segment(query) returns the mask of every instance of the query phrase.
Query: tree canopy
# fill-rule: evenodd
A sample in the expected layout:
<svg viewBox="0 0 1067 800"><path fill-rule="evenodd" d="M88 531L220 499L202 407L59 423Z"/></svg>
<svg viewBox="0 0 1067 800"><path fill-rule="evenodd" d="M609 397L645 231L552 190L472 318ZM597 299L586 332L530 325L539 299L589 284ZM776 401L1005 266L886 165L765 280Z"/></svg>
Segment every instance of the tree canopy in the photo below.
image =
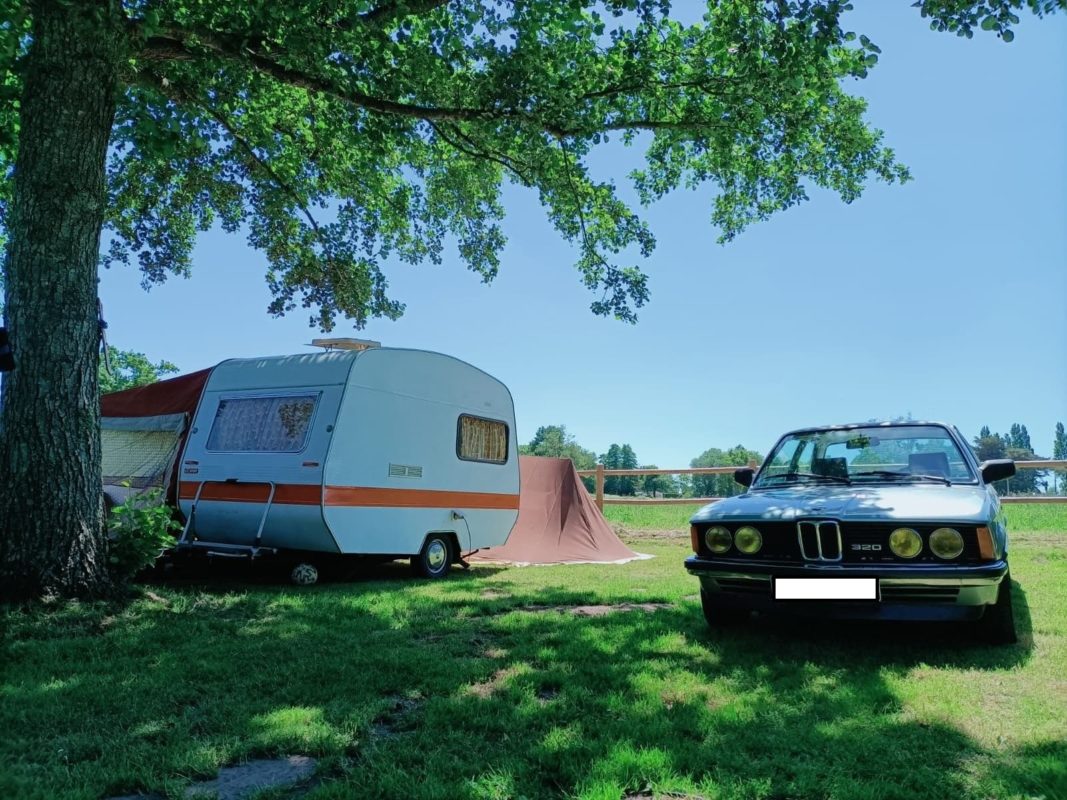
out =
<svg viewBox="0 0 1067 800"><path fill-rule="evenodd" d="M179 367L163 359L156 363L151 362L145 354L136 351L124 350L109 346L107 364L101 361L99 379L100 394L104 394L145 385L159 380L165 376L177 373Z"/></svg>
<svg viewBox="0 0 1067 800"><path fill-rule="evenodd" d="M903 181L908 174L863 117L866 103L846 90L849 80L865 77L878 58L878 46L841 25L847 2L756 3L745 0L713 2L695 25L676 21L666 0L610 0L605 3L396 1L343 3L312 0L271 5L177 1L98 5L97 11L115 31L122 64L108 160L106 222L111 238L103 263L137 263L147 284L189 273L194 236L214 224L247 233L250 244L267 254L273 314L308 307L317 325L328 329L340 314L361 326L372 316L397 317L404 305L388 294L383 261L438 262L450 237L467 267L489 281L497 272L502 244L500 184L506 179L536 191L554 227L577 246L579 278L595 295L593 311L630 320L648 297L647 279L636 264L654 248L653 234L611 183L592 176L585 162L590 149L614 136L646 148L646 165L630 176L642 202L651 202L677 187L710 184L710 218L728 240L753 222L803 201L810 185L829 188L851 202L868 180ZM20 97L23 63L33 42L34 5L4 0L7 23L0 31L0 87L8 99ZM0 113L0 165L9 179L18 143L18 111L8 102ZM0 190L5 208L12 188L8 179Z"/></svg>
<svg viewBox="0 0 1067 800"><path fill-rule="evenodd" d="M565 425L539 426L529 444L520 445L520 454L525 455L560 458L570 458L577 470L586 470L595 468L597 460L594 451L583 448L567 431ZM595 483L594 478L581 478L584 485L592 492Z"/></svg>
<svg viewBox="0 0 1067 800"><path fill-rule="evenodd" d="M758 464L763 461L763 455L756 451L748 449L739 444L727 450L711 447L690 462L690 467L733 466L743 467L754 461ZM745 489L734 481L732 474L722 475L693 475L691 480L692 494L696 497L729 497L742 493Z"/></svg>

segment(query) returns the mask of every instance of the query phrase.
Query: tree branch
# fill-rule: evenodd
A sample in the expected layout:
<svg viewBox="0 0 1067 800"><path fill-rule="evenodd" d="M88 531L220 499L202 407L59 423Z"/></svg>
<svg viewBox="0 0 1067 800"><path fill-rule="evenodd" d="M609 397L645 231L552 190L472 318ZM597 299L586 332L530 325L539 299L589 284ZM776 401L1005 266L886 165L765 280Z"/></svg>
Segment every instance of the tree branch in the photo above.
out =
<svg viewBox="0 0 1067 800"><path fill-rule="evenodd" d="M439 125L429 120L428 124L440 138L455 149L475 159L485 159L498 164L508 171L517 176L522 184L528 187L533 186L534 182L528 175L515 166L509 158L501 157L489 152L473 150L467 148L448 137ZM473 146L478 147L461 131L454 129L455 133L461 138Z"/></svg>
<svg viewBox="0 0 1067 800"><path fill-rule="evenodd" d="M391 0L382 5L359 16L360 21L366 25L377 28L383 28L389 23L399 18L410 15L415 16L425 14L439 7L446 5L449 0L405 0Z"/></svg>
<svg viewBox="0 0 1067 800"><path fill-rule="evenodd" d="M200 46L225 59L243 62L260 72L288 85L329 96L354 107L378 113L433 122L511 121L529 125L557 139L589 135L597 132L638 129L650 130L671 129L696 131L718 126L716 122L707 120L670 120L624 119L585 126L565 127L545 120L530 112L506 108L443 107L409 103L373 96L351 89L338 86L331 80L283 65L262 53L210 32L191 32L173 28L159 30L157 35L146 40L142 55L153 60L188 60L196 57L196 47Z"/></svg>
<svg viewBox="0 0 1067 800"><path fill-rule="evenodd" d="M298 192L287 182L280 177L270 164L258 155L253 148L232 125L226 117L207 103L196 98L182 86L153 72L148 73L154 79L152 86L168 96L172 96L168 89L173 88L180 98L203 109L211 117L231 136L234 141L248 156L254 165L259 167L282 191L289 195L308 221L319 241L325 243L317 222Z"/></svg>

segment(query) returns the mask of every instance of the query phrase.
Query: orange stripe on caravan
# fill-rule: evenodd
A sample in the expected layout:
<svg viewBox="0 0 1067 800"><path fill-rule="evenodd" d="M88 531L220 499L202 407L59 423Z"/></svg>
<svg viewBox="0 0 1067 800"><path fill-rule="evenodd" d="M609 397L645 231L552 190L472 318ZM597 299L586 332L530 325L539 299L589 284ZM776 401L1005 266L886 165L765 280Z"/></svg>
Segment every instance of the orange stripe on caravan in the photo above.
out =
<svg viewBox="0 0 1067 800"><path fill-rule="evenodd" d="M327 486L325 492L325 505L336 507L466 508L481 509L519 510L519 495L513 494L363 487ZM269 487L265 484L249 483L245 484L208 483L199 495L202 500L230 502L265 503L269 494ZM316 484L277 484L273 503L300 505L320 505L322 488ZM180 488L180 499L189 500L194 498L201 483L182 481Z"/></svg>
<svg viewBox="0 0 1067 800"><path fill-rule="evenodd" d="M325 505L344 507L399 507L422 508L463 508L517 510L519 506L519 494L441 491L437 490L326 486Z"/></svg>
<svg viewBox="0 0 1067 800"><path fill-rule="evenodd" d="M205 485L200 495L200 499L214 501L256 503L265 503L270 493L269 485L262 483L244 483L234 484L213 482ZM277 484L273 502L280 504L305 505L320 505L322 496L321 486L317 484ZM201 483L182 481L180 488L180 499L189 500L194 498Z"/></svg>

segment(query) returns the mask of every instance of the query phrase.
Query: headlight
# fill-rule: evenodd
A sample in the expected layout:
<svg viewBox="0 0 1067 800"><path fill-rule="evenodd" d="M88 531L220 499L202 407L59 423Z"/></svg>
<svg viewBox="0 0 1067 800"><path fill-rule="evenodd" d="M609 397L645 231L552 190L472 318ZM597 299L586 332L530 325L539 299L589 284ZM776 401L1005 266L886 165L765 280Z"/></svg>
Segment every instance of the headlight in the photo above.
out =
<svg viewBox="0 0 1067 800"><path fill-rule="evenodd" d="M931 551L937 556L943 559L953 559L957 557L963 552L964 544L962 536L957 530L948 527L936 529L930 536L929 543Z"/></svg>
<svg viewBox="0 0 1067 800"><path fill-rule="evenodd" d="M909 528L900 528L895 530L890 534L889 541L889 546L892 552L899 557L904 558L912 558L918 555L922 549L922 540L918 533L914 530Z"/></svg>
<svg viewBox="0 0 1067 800"><path fill-rule="evenodd" d="M714 553L719 554L725 553L730 549L732 542L732 536L729 530L720 526L714 526L707 529L705 533L705 542L709 550Z"/></svg>
<svg viewBox="0 0 1067 800"><path fill-rule="evenodd" d="M759 551L762 545L762 537L760 533L756 528L749 526L744 526L737 530L734 536L734 543L738 550L745 554L753 554Z"/></svg>

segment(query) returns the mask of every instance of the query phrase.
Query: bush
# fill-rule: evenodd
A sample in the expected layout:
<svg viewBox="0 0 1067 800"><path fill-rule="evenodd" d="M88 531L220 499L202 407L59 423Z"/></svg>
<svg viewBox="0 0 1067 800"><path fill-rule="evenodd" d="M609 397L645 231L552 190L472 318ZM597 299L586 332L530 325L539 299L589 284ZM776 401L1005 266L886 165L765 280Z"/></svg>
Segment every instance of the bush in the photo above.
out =
<svg viewBox="0 0 1067 800"><path fill-rule="evenodd" d="M181 528L180 524L172 518L171 509L164 503L162 490L154 489L138 494L131 494L124 504L114 507L107 520L108 538L108 564L113 577L120 582L127 582L142 570L152 566L164 550L172 546L175 540L173 534Z"/></svg>

